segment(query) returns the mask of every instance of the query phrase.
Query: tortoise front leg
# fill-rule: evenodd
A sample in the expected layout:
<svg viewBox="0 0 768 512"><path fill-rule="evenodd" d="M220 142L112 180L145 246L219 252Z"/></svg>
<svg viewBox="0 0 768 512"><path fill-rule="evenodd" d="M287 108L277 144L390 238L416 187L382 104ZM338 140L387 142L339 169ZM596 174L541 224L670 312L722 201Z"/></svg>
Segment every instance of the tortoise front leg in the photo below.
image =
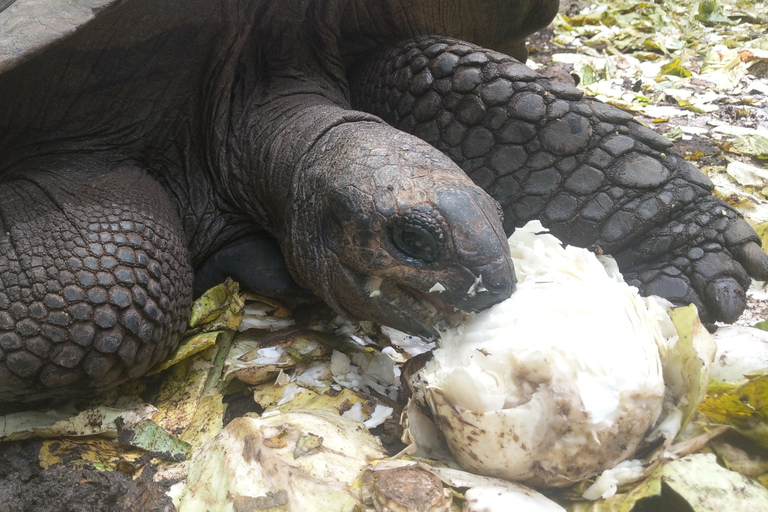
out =
<svg viewBox="0 0 768 512"><path fill-rule="evenodd" d="M531 219L540 219L557 236L569 243L616 255L625 277L645 294L660 294L677 303L695 303L706 321L733 321L743 312L750 275L758 279L768 278L768 257L760 250L758 237L735 210L711 196L712 184L696 167L669 151L671 143L633 120L632 115L594 100L584 99L580 90L545 79L510 57L460 41L439 37L427 37L392 47L352 73L351 88L353 106L380 116L396 127L420 137L448 154L471 178L501 203L505 215L504 226L507 233Z"/></svg>
<svg viewBox="0 0 768 512"><path fill-rule="evenodd" d="M193 284L194 293L196 297L230 277L240 284L262 295L279 299L291 305L302 302L317 300L309 291L298 286L290 274L284 257L276 240L265 232L258 232L243 236L221 247L203 263L196 268Z"/></svg>
<svg viewBox="0 0 768 512"><path fill-rule="evenodd" d="M0 185L0 401L30 401L49 397L86 393L89 389L101 390L142 374L169 353L184 332L191 302L191 271L188 252L178 219L164 190L142 170L130 164L76 166L60 160L24 164L11 180Z"/></svg>

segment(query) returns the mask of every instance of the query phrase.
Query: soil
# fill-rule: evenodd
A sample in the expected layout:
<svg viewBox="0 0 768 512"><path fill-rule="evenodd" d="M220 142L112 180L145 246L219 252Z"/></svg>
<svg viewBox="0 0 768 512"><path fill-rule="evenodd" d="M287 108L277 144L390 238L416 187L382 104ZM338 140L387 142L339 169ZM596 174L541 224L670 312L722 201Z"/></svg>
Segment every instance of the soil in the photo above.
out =
<svg viewBox="0 0 768 512"><path fill-rule="evenodd" d="M80 459L73 453L71 459L46 469L40 467L38 455L43 444L41 440L0 443L0 512L68 512L72 511L85 512L161 512L174 511L175 507L167 495L168 485L159 484L153 481L154 467L147 463L139 475L130 475L133 465L126 466L126 471L100 471Z"/></svg>

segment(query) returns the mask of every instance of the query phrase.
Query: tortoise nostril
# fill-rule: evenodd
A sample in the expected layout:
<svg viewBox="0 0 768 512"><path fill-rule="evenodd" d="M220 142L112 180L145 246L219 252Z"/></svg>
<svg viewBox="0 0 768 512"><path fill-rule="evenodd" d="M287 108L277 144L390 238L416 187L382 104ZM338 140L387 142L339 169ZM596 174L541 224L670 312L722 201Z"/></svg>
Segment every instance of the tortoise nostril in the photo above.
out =
<svg viewBox="0 0 768 512"><path fill-rule="evenodd" d="M504 281L494 284L490 283L486 285L486 287L490 294L500 297L500 300L503 300L509 297L515 291L516 287L516 279L511 279L513 280Z"/></svg>
<svg viewBox="0 0 768 512"><path fill-rule="evenodd" d="M516 278L513 272L506 265L491 264L485 266L467 292L468 304L472 311L479 311L488 308L509 298L516 288Z"/></svg>
<svg viewBox="0 0 768 512"><path fill-rule="evenodd" d="M515 280L509 280L509 281L497 283L496 285L486 284L476 288L475 292L471 299L472 309L475 311L481 311L497 304L509 298L516 288Z"/></svg>

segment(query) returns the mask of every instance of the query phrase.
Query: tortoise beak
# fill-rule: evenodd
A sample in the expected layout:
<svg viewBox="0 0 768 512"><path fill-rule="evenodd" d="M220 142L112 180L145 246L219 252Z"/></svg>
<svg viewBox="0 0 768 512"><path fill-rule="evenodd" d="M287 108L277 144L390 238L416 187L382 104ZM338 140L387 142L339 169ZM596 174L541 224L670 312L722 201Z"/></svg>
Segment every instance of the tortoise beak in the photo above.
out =
<svg viewBox="0 0 768 512"><path fill-rule="evenodd" d="M496 260L483 266L470 268L462 267L461 276L455 276L450 285L445 287L445 291L438 293L433 293L420 292L419 294L423 299L444 310L450 310L454 308L466 312L479 312L503 301L510 297L516 288L516 279L512 265L508 256L504 255Z"/></svg>
<svg viewBox="0 0 768 512"><path fill-rule="evenodd" d="M490 307L510 297L516 286L514 267L509 252L509 247L496 206L492 199L482 191L474 187L454 187L450 189L437 188L436 193L441 212L451 227L455 259L453 272L449 283L445 283L446 291L439 297L458 309L469 312L476 312Z"/></svg>
<svg viewBox="0 0 768 512"><path fill-rule="evenodd" d="M516 279L513 266L508 257L504 257L477 269L478 275L474 283L467 292L466 296L468 300L466 304L462 309L474 312L486 309L510 297L516 288Z"/></svg>

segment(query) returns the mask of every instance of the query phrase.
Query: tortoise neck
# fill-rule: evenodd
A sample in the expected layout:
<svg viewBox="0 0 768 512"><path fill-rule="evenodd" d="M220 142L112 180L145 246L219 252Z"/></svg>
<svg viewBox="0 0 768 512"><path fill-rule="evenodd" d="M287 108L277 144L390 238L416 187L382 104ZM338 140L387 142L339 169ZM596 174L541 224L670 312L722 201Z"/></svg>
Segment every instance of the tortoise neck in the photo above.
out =
<svg viewBox="0 0 768 512"><path fill-rule="evenodd" d="M337 126L353 122L368 121L383 123L380 119L372 115L347 109L339 105L322 92L305 92L286 88L280 94L264 102L256 101L238 117L233 118L228 154L229 182L226 188L232 197L232 203L244 206L248 215L254 217L259 224L279 239L285 235L286 221L295 215L295 208L301 208L302 199L296 195L298 184L309 177L308 172L325 151L317 142ZM329 186L317 181L313 186L318 187Z"/></svg>

